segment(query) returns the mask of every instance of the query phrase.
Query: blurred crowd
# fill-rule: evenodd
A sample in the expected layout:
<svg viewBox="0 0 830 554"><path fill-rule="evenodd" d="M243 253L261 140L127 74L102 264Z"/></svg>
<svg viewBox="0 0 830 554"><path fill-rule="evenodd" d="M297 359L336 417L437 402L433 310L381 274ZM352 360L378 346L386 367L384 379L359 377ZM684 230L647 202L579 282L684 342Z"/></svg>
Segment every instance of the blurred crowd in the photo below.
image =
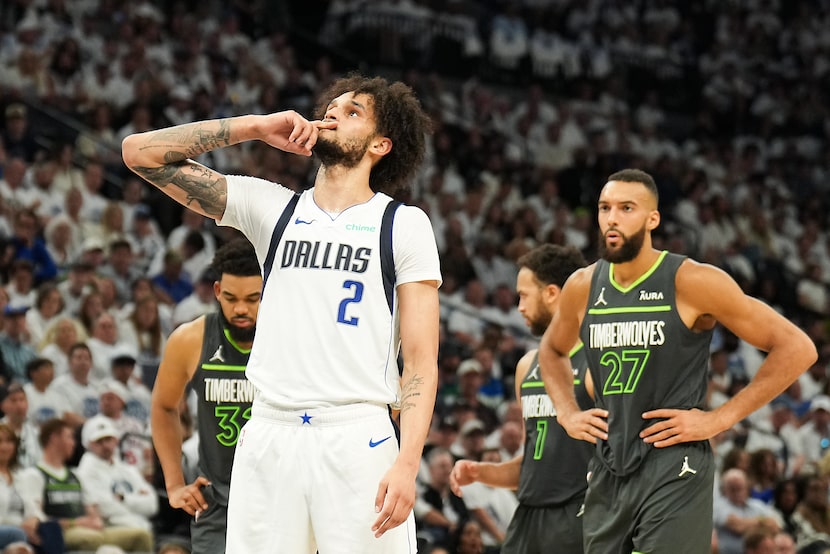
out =
<svg viewBox="0 0 830 554"><path fill-rule="evenodd" d="M515 305L516 259L543 242L575 245L591 260L596 258L595 202L607 175L623 167L639 167L653 174L660 190L662 220L655 245L723 267L743 288L794 320L815 340L821 354L817 363L773 403L714 440L723 478L715 506L717 538L722 553L743 552L742 537L752 526L734 524L733 515L790 533L801 549L830 542L827 483L830 470L830 389L827 376L830 357L830 225L830 97L830 3L768 0L725 2L502 1L422 0L321 2L313 17L289 2L130 2L115 0L16 0L0 6L0 292L2 372L7 400L24 391L28 407L16 416L12 401L0 406L22 438L20 458L23 465L38 461L37 427L55 415L71 422L79 437L86 421L102 414L120 422L121 456L162 492L148 439L148 397L169 332L179 324L214 309L210 259L231 231L176 205L127 171L120 159L120 140L130 133L201 119L293 109L310 117L317 93L336 77L354 69L401 79L414 88L435 121L426 164L405 200L428 211L442 259L440 377L439 396L421 478L423 494L415 508L423 544L453 552L496 551L516 499L482 486L457 499L448 489L448 473L455 458L505 460L521 452L524 424L512 392L515 363L535 343ZM199 160L223 172L253 174L299 190L311 185L317 163L255 142L206 154ZM710 407L723 402L751 380L764 354L719 328L711 347ZM157 534L182 534L161 499L153 528Z"/></svg>

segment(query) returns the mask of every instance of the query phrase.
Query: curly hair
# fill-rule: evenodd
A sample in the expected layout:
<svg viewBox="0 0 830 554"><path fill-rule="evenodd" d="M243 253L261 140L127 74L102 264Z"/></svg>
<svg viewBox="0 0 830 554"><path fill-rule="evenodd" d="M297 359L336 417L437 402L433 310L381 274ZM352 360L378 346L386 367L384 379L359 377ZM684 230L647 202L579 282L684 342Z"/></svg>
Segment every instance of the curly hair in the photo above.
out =
<svg viewBox="0 0 830 554"><path fill-rule="evenodd" d="M404 190L423 162L425 155L426 135L432 132L432 123L411 88L402 82L396 81L391 83L382 77L366 77L356 73L352 73L335 81L321 94L314 112L315 119L322 119L330 102L344 93L365 94L371 97L376 125L376 132L381 136L387 137L393 142L392 150L377 163L370 173L370 188L376 192L383 192L392 196L399 191Z"/></svg>
<svg viewBox="0 0 830 554"><path fill-rule="evenodd" d="M216 279L220 279L223 274L244 277L261 275L261 270L254 247L246 238L236 238L224 244L216 250L210 269L214 272Z"/></svg>
<svg viewBox="0 0 830 554"><path fill-rule="evenodd" d="M556 285L562 288L569 276L578 269L586 266L586 262L582 254L575 247L550 244L544 244L524 254L517 262L520 268L525 267L532 271L538 280L546 285Z"/></svg>

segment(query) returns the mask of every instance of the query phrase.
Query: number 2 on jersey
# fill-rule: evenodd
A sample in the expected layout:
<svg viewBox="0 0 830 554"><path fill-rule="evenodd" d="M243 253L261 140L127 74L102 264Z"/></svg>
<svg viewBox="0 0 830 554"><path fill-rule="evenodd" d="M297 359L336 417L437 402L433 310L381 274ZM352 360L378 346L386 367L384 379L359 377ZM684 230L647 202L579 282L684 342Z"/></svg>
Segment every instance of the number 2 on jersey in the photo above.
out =
<svg viewBox="0 0 830 554"><path fill-rule="evenodd" d="M624 394L630 394L634 392L650 355L650 350L623 350L621 355L614 352L607 352L600 358L600 364L611 369L603 387L603 395Z"/></svg>
<svg viewBox="0 0 830 554"><path fill-rule="evenodd" d="M343 282L343 288L353 291L352 296L348 296L340 302L338 312L337 322L349 325L358 326L359 317L347 317L346 311L350 304L360 302L362 298L364 286L361 281L347 280Z"/></svg>

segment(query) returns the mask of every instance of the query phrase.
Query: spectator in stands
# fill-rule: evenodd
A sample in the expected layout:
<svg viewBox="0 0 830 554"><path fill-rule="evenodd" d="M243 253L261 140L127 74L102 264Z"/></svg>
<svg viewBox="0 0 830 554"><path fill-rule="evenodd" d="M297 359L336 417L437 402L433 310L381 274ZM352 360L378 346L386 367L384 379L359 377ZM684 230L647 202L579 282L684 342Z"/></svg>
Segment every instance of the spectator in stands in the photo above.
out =
<svg viewBox="0 0 830 554"><path fill-rule="evenodd" d="M110 243L107 263L98 268L98 274L112 279L116 289L116 301L119 306L126 304L131 298L131 287L133 282L142 275L141 270L134 265L135 256L131 242L125 238L119 238Z"/></svg>
<svg viewBox="0 0 830 554"><path fill-rule="evenodd" d="M40 434L40 441L43 451L43 457L36 467L29 468L21 474L21 495L25 500L36 504L38 519L57 521L62 528L67 549L72 550L93 551L104 544L116 545L129 552L148 552L152 550L152 541L148 541L149 533L144 529L139 528L106 526L94 502L95 492L86 490L77 475L65 465L75 449L76 441L72 427L62 420L54 419L43 423Z"/></svg>
<svg viewBox="0 0 830 554"><path fill-rule="evenodd" d="M19 442L18 447L18 461L22 467L32 467L40 458L41 451L38 441L38 427L28 416L28 403L25 390L21 383L12 383L0 391L0 409L4 415L1 422L13 430Z"/></svg>
<svg viewBox="0 0 830 554"><path fill-rule="evenodd" d="M29 381L23 385L27 400L28 406L27 419L38 426L48 420L59 416L57 409L61 401L59 391L50 387L54 377L54 364L47 358L40 357L32 360L27 364L26 370Z"/></svg>
<svg viewBox="0 0 830 554"><path fill-rule="evenodd" d="M818 475L807 477L804 487L804 493L803 498L799 503L792 518L795 529L795 535L800 546L809 544L818 541L823 541L825 547L830 548L830 512L828 512L828 483L826 477Z"/></svg>
<svg viewBox="0 0 830 554"><path fill-rule="evenodd" d="M62 396L61 417L75 428L79 428L86 420L99 412L99 401L97 389L90 383L89 376L92 366L92 357L88 346L84 343L76 343L69 348L69 370L67 374L56 377L52 385Z"/></svg>
<svg viewBox="0 0 830 554"><path fill-rule="evenodd" d="M26 380L25 373L26 364L38 355L30 344L25 315L29 308L24 307L14 307L8 303L3 310L3 329L0 335L0 354L3 360L4 376L7 381L15 380L22 383Z"/></svg>
<svg viewBox="0 0 830 554"><path fill-rule="evenodd" d="M137 299L134 311L119 329L119 335L132 352L136 352L140 367L142 380L148 388L152 388L166 341L167 336L163 331L159 311L159 303L155 296L149 295Z"/></svg>
<svg viewBox="0 0 830 554"><path fill-rule="evenodd" d="M203 270L194 284L194 291L175 306L172 316L172 323L174 327L216 310L217 308L214 292L215 274L210 268Z"/></svg>
<svg viewBox="0 0 830 554"><path fill-rule="evenodd" d="M109 312L103 312L94 320L92 334L86 342L92 354L93 364L90 380L96 384L101 383L111 377L111 363L114 357L130 350L130 345L123 341L119 340L119 330L118 323L114 315Z"/></svg>
<svg viewBox="0 0 830 554"><path fill-rule="evenodd" d="M86 341L87 337L82 324L77 319L67 316L61 316L47 328L42 340L38 345L38 350L40 355L52 361L56 377L68 373L68 360L70 347L78 342Z"/></svg>
<svg viewBox="0 0 830 554"><path fill-rule="evenodd" d="M42 239L38 235L39 227L37 215L31 209L24 209L17 212L14 218L14 234L11 241L15 248L15 260L26 260L32 263L35 285L54 278L57 274L57 268Z"/></svg>
<svg viewBox="0 0 830 554"><path fill-rule="evenodd" d="M149 421L149 413L151 397L151 392L141 381L139 377L134 375L136 363L136 359L132 354L125 352L119 354L112 358L111 367L112 378L122 384L128 390L128 395L125 400L126 404L124 411L127 415L144 422Z"/></svg>
<svg viewBox="0 0 830 554"><path fill-rule="evenodd" d="M726 471L721 478L721 489L723 496L715 498L714 511L714 522L720 554L743 554L742 536L754 526L762 523L774 532L781 528L781 523L776 512L764 503L749 496L749 484L745 471L735 468Z"/></svg>
<svg viewBox="0 0 830 554"><path fill-rule="evenodd" d="M438 447L432 449L427 456L427 460L430 478L419 493L414 509L418 530L418 536L426 541L430 546L449 546L451 536L461 522L468 518L468 510L463 500L452 492L450 488L449 479L453 464L452 454L446 449Z"/></svg>
<svg viewBox="0 0 830 554"><path fill-rule="evenodd" d="M75 261L70 265L66 279L58 283L58 288L66 305L65 310L67 314L76 317L79 315L81 302L85 295L91 292L92 288L94 273L94 268L91 264L81 261Z"/></svg>
<svg viewBox="0 0 830 554"><path fill-rule="evenodd" d="M77 473L83 489L89 492L89 501L94 502L105 526L144 530L141 547L137 544L134 551L151 552L153 548L153 537L150 519L158 510L158 500L156 492L144 478L136 467L121 460L118 456L119 439L123 434L104 416L97 416L85 422L82 434L82 442L86 450L79 463Z"/></svg>
<svg viewBox="0 0 830 554"><path fill-rule="evenodd" d="M20 157L28 163L33 163L40 148L37 143L36 137L31 128L28 117L28 110L25 105L15 102L5 107L5 126L0 135L0 143L9 157Z"/></svg>
<svg viewBox="0 0 830 554"><path fill-rule="evenodd" d="M52 283L43 283L37 290L36 298L34 304L31 309L26 312L26 316L27 327L30 337L30 343L33 345L39 345L44 337L47 328L57 320L63 313L64 305L62 296L56 285Z"/></svg>
<svg viewBox="0 0 830 554"><path fill-rule="evenodd" d="M164 254L163 263L163 267L160 273L152 277L153 284L169 299L171 304L176 304L192 293L193 287L189 276L183 270L183 260L182 255L177 251L173 250L169 250Z"/></svg>

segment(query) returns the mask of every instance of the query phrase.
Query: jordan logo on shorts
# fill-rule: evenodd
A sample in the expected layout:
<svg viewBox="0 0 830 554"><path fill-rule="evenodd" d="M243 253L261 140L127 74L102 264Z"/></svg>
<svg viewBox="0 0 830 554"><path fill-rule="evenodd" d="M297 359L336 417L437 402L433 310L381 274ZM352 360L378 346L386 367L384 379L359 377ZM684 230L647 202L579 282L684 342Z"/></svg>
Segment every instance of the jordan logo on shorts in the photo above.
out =
<svg viewBox="0 0 830 554"><path fill-rule="evenodd" d="M607 307L607 303L604 297L605 287L602 287L602 288L594 304L594 306L601 305L599 304L606 305Z"/></svg>
<svg viewBox="0 0 830 554"><path fill-rule="evenodd" d="M677 477L682 477L687 474L691 474L693 475L697 473L697 471L689 466L688 460L688 456L684 456L684 461L682 465L681 469Z"/></svg>

